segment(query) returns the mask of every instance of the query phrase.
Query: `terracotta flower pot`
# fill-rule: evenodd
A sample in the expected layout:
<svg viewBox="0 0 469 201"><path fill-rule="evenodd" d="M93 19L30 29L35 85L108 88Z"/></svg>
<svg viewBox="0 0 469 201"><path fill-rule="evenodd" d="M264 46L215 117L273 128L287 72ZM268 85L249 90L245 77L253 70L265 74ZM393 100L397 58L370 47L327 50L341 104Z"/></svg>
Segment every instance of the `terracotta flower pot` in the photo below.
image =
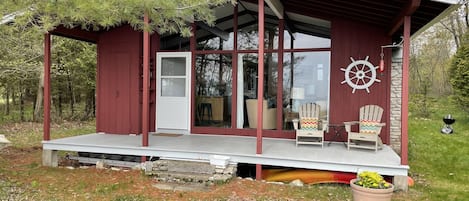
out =
<svg viewBox="0 0 469 201"><path fill-rule="evenodd" d="M352 190L353 200L356 201L391 201L392 195L393 193L394 187L391 183L391 187L387 189L381 189L365 188L361 186L355 184L356 179L351 179L350 184Z"/></svg>

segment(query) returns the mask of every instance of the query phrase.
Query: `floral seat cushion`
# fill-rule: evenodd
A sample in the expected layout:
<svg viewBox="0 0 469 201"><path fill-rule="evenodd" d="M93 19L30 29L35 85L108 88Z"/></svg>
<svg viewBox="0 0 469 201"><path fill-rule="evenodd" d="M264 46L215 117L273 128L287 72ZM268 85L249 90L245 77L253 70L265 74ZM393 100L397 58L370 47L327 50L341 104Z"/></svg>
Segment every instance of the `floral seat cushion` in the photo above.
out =
<svg viewBox="0 0 469 201"><path fill-rule="evenodd" d="M305 130L318 130L318 123L319 119L318 118L308 117L303 117L301 118L300 119L300 129Z"/></svg>

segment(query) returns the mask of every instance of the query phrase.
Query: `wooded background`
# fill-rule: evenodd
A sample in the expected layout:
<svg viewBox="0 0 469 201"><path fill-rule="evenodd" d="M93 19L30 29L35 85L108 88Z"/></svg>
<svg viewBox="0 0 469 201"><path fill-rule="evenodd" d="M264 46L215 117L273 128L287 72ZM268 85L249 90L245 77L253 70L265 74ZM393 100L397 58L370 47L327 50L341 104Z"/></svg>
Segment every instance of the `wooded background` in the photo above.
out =
<svg viewBox="0 0 469 201"><path fill-rule="evenodd" d="M16 1L2 1L0 8L0 54L0 122L9 121L42 121L43 91L43 60L44 56L43 43L44 34L58 25L62 25L69 28L76 27L89 30L104 30L124 24L130 24L134 29L152 32L180 34L184 36L189 36L191 26L188 20L201 21L209 25L213 24L215 19L212 8L228 3L235 4L235 0L154 0L150 1L132 0L83 0L49 1L14 0ZM52 49L51 89L52 107L51 116L53 121L62 120L86 120L95 117L96 45L65 38L52 36ZM149 24L145 25L143 19L144 12L149 17Z"/></svg>

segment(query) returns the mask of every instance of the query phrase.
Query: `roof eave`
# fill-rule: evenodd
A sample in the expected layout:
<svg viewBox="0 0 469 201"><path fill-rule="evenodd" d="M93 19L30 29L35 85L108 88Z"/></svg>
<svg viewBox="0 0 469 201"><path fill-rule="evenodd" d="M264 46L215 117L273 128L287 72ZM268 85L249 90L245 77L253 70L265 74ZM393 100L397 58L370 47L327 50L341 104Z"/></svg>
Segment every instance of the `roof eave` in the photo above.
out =
<svg viewBox="0 0 469 201"><path fill-rule="evenodd" d="M434 25L436 23L440 21L454 11L458 9L461 5L462 4L452 4L452 5L442 12L436 17L417 31L416 32L412 34L411 39L412 39L419 35L430 27ZM452 1L450 0L435 0L433 1L443 2Z"/></svg>

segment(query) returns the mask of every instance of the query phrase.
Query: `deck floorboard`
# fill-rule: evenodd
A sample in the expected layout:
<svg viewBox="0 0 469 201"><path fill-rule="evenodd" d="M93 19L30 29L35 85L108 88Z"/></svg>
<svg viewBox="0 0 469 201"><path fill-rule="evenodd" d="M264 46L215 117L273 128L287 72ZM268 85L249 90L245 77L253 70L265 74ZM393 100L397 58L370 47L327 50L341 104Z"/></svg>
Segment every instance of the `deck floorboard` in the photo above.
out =
<svg viewBox="0 0 469 201"><path fill-rule="evenodd" d="M328 146L326 142L323 148L316 145L295 145L295 140L285 139L263 138L262 154L256 154L256 138L250 137L219 135L206 135L196 134L172 136L168 135L149 135L149 147L141 147L142 135L122 135L95 133L52 140L43 142L43 148L53 150L80 151L116 154L142 155L191 160L208 160L210 155L222 155L229 156L232 162L257 164L336 171L353 172L364 170L374 170L386 175L407 175L408 165L400 165L400 157L389 146L385 145L378 151L362 149L354 149L348 150L342 142L334 142Z"/></svg>

